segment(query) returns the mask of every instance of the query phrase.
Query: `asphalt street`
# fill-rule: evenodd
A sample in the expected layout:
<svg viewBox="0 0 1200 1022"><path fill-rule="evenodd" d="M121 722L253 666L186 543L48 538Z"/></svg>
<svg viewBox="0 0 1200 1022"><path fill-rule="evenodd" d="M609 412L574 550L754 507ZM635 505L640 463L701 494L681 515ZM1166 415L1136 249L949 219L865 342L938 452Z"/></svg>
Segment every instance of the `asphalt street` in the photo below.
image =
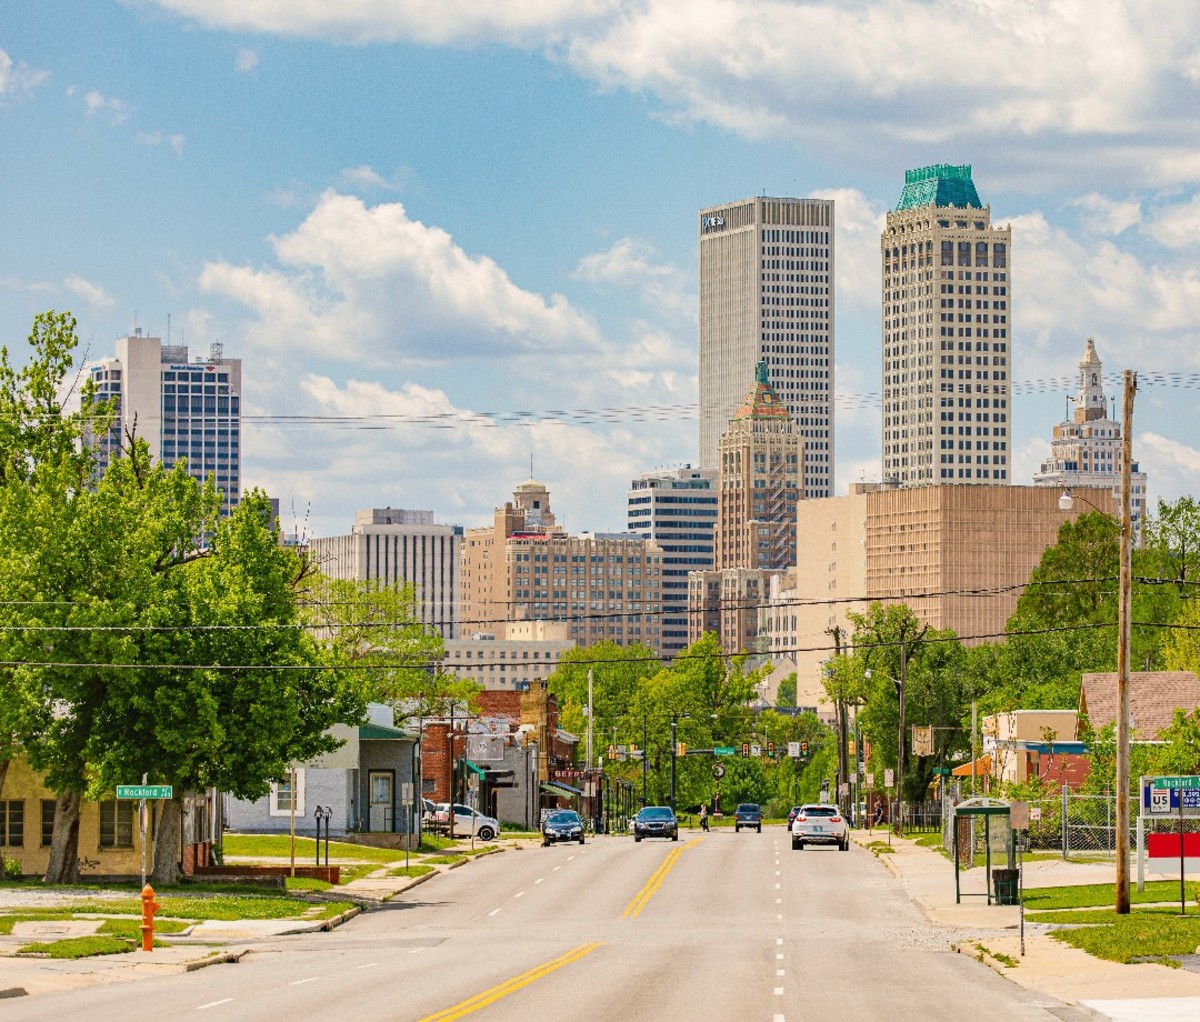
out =
<svg viewBox="0 0 1200 1022"><path fill-rule="evenodd" d="M863 849L810 848L794 853L782 828L768 828L761 834L720 831L669 842L600 836L581 846L530 847L481 859L404 893L385 908L364 914L335 931L266 940L237 964L4 1002L0 1016L6 1020L60 1020L78 1014L96 1022L141 1017L238 1020L352 1019L356 1022L443 1022L464 1017L489 1022L535 1018L704 1020L732 1018L776 1022L829 1018L853 1022L959 1021L968 1013L996 1022L1081 1021L1088 1014L1004 980L950 943L965 936L927 923L878 861Z"/></svg>

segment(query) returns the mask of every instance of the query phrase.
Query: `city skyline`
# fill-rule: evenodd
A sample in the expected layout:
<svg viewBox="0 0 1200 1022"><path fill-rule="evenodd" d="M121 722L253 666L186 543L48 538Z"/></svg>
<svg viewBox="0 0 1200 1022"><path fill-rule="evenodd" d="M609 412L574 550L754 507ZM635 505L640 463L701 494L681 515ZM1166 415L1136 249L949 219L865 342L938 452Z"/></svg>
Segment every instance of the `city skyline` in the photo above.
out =
<svg viewBox="0 0 1200 1022"><path fill-rule="evenodd" d="M763 2L699 5L684 24L663 4L471 4L452 15L421 5L239 3L149 0L76 6L53 0L13 11L0 32L0 118L6 245L0 259L0 339L19 360L34 312L51 307L75 312L87 361L105 357L134 329L201 351L218 342L244 362L242 489L259 485L281 501L285 529L343 535L361 507L428 507L443 524L481 525L529 471L554 491L557 515L572 532L622 529L630 481L657 467L698 463L698 211L736 196L764 194L833 199L836 205L836 492L881 475L880 234L905 170L937 163L970 164L996 225L1012 225L1014 251L1012 483L1030 483L1075 387L1077 355L1089 335L1106 354L1108 393L1125 367L1141 371L1133 444L1155 499L1189 493L1200 462L1200 427L1174 411L1200 384L1199 164L1192 143L1200 114L1199 13L1191 5L1064 2L1030 11L905 1L805 7ZM1148 384L1181 373L1185 389ZM803 40L827 38L819 58Z"/></svg>

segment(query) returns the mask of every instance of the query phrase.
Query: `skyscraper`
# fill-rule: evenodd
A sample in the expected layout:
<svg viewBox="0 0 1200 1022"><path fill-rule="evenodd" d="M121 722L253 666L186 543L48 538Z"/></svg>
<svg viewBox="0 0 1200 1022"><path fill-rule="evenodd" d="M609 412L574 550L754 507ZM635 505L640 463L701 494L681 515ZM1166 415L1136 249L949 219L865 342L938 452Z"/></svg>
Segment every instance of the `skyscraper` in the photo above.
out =
<svg viewBox="0 0 1200 1022"><path fill-rule="evenodd" d="M222 344L212 343L208 357L190 361L187 345L163 345L160 338L143 336L139 328L134 335L116 340L116 357L103 359L88 368L101 398L117 398L117 412L111 431L99 441L102 463L134 433L148 443L150 453L169 467L186 458L188 474L202 482L212 476L224 499L224 513L228 513L240 501L241 360L224 358Z"/></svg>
<svg viewBox="0 0 1200 1022"><path fill-rule="evenodd" d="M1079 363L1079 387L1075 403L1073 419L1064 420L1053 427L1050 458L1042 463L1033 480L1035 485L1067 489L1083 487L1107 487L1113 492L1114 512L1119 518L1122 462L1122 426L1110 416L1103 388L1102 365L1092 339L1088 337L1083 357ZM1132 517L1135 537L1145 521L1147 477L1136 462L1131 465Z"/></svg>
<svg viewBox="0 0 1200 1022"><path fill-rule="evenodd" d="M630 532L656 542L662 550L662 622L659 652L666 657L684 651L688 644L688 572L711 568L713 564L714 529L717 517L716 471L709 469L695 469L690 467L646 473L634 480L628 493L627 527Z"/></svg>
<svg viewBox="0 0 1200 1022"><path fill-rule="evenodd" d="M702 467L716 467L719 439L747 391L753 387L756 363L765 360L775 389L804 439L803 497L829 497L833 491L834 416L834 205L832 200L758 197L707 208L699 216L699 299L700 459Z"/></svg>
<svg viewBox="0 0 1200 1022"><path fill-rule="evenodd" d="M436 524L432 511L379 508L358 510L350 535L311 539L310 553L318 568L331 578L346 580L375 581L395 588L408 582L415 589L414 619L449 640L458 636L461 549L464 531L462 526Z"/></svg>
<svg viewBox="0 0 1200 1022"><path fill-rule="evenodd" d="M989 207L981 204L969 167L941 164L908 171L897 209L889 212L881 241L882 269L883 477L906 486L958 483L1008 483L1011 469L1011 228L992 227Z"/></svg>

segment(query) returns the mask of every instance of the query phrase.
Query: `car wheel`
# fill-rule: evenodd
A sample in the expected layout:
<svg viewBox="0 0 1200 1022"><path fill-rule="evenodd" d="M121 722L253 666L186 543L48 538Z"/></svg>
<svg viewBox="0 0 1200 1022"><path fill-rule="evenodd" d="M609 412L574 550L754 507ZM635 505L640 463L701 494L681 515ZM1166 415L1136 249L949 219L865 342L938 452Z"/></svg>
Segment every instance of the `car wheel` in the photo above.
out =
<svg viewBox="0 0 1200 1022"><path fill-rule="evenodd" d="M848 850L849 845L849 841L848 836L841 842L840 850L844 852Z"/></svg>
<svg viewBox="0 0 1200 1022"><path fill-rule="evenodd" d="M490 826L483 826L478 832L479 839L485 841L489 841L495 838L495 832Z"/></svg>
<svg viewBox="0 0 1200 1022"><path fill-rule="evenodd" d="M676 832L671 835L671 840L673 841L677 841L678 839L678 833Z"/></svg>
<svg viewBox="0 0 1200 1022"><path fill-rule="evenodd" d="M757 833L760 833L761 835L761 831L762 829L761 824L759 824L757 828Z"/></svg>
<svg viewBox="0 0 1200 1022"><path fill-rule="evenodd" d="M735 833L740 833L740 826L736 825L735 826Z"/></svg>
<svg viewBox="0 0 1200 1022"><path fill-rule="evenodd" d="M549 846L551 842L547 839L543 839L542 843L542 847L547 847Z"/></svg>
<svg viewBox="0 0 1200 1022"><path fill-rule="evenodd" d="M795 846L798 850L803 850L804 848L804 843L805 842L801 841Z"/></svg>
<svg viewBox="0 0 1200 1022"><path fill-rule="evenodd" d="M791 843L792 850L799 850L802 846L797 840L793 839Z"/></svg>
<svg viewBox="0 0 1200 1022"><path fill-rule="evenodd" d="M642 840L642 836L637 834L634 835L635 842L639 842Z"/></svg>
<svg viewBox="0 0 1200 1022"><path fill-rule="evenodd" d="M579 844L582 845L585 843L585 837L581 835L579 839Z"/></svg>

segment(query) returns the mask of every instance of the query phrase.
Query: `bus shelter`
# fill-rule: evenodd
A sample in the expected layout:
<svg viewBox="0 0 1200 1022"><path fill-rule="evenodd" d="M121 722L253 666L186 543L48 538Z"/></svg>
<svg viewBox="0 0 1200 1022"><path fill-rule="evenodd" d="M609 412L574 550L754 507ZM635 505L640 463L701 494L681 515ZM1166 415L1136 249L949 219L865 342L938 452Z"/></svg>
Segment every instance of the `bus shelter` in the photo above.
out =
<svg viewBox="0 0 1200 1022"><path fill-rule="evenodd" d="M953 858L955 873L956 903L961 903L961 897L985 896L990 906L993 902L993 880L995 885L995 901L1000 904L1016 904L1016 886L1019 870L1011 869L1015 854L1010 818L1011 807L1008 803L990 797L979 797L963 801L953 807ZM968 830L968 860L973 866L975 854L974 827L976 820L982 820L984 831L985 865L985 892L962 892L960 883L962 858L961 831ZM993 847L1003 856L1004 867L992 870ZM960 820L971 824L965 828L959 825Z"/></svg>

